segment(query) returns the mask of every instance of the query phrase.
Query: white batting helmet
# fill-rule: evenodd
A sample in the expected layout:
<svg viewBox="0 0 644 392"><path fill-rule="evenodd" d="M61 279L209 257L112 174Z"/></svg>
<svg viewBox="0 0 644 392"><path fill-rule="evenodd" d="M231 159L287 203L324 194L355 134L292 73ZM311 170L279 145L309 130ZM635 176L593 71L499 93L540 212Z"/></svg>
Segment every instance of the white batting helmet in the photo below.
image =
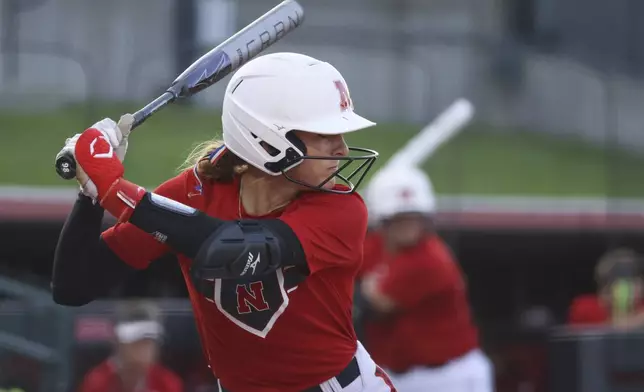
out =
<svg viewBox="0 0 644 392"><path fill-rule="evenodd" d="M349 90L342 75L330 64L305 55L293 53L276 53L258 57L241 67L232 77L226 89L223 105L222 121L224 145L249 164L270 175L284 175L292 181L296 182L285 173L305 159L328 159L345 161L336 172L321 184L302 184L322 189L322 185L337 176L349 186L351 192L356 188L373 163L378 154L372 150L350 147L350 152L360 152L361 156L337 157L307 156L304 144L291 131L296 130L328 135L344 134L376 125L355 113ZM347 177L340 175L340 171L355 161L362 161L361 166ZM361 172L355 186L350 180Z"/></svg>
<svg viewBox="0 0 644 392"><path fill-rule="evenodd" d="M404 165L384 169L374 176L366 190L365 198L371 220L376 223L403 213L410 213L433 214L436 208L436 202L432 184L427 174L417 167Z"/></svg>

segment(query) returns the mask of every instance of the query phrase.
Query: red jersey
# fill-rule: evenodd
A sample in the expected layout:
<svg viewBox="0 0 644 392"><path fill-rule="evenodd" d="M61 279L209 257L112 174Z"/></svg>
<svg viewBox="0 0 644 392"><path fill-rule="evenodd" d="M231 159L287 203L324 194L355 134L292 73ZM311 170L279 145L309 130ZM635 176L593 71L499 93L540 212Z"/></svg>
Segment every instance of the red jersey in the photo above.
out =
<svg viewBox="0 0 644 392"><path fill-rule="evenodd" d="M611 324L611 311L609 307L599 296L591 294L576 296L572 302L569 309L567 322L569 325L582 326L599 326ZM644 313L644 301L641 300L635 303L634 310L635 313Z"/></svg>
<svg viewBox="0 0 644 392"><path fill-rule="evenodd" d="M367 321L365 327L366 340L374 360L378 363L396 372L403 372L416 365L441 365L478 347L478 332L472 321L465 285L459 268L448 248L438 236L432 236L415 247L394 255L387 254L382 239L375 232L368 241L369 247L365 249L365 264L371 260L379 260L372 266L372 273L379 274L378 283L380 291L396 303L397 309L392 313L378 320Z"/></svg>
<svg viewBox="0 0 644 392"><path fill-rule="evenodd" d="M303 246L310 272L309 276L296 268L282 268L254 282L216 279L212 285L212 295L207 299L195 289L189 275L191 260L181 254L177 254L186 283L207 360L224 387L233 391L256 392L263 391L300 391L323 382L337 375L346 367L357 349L357 340L352 322L353 282L362 260L363 245L367 224L367 210L358 193L344 195L320 192L304 192L280 213L269 216L247 216L239 202L239 180L229 183L201 183L192 171L187 171L162 185L154 192L201 210L211 216L225 220L244 218L279 218L291 227ZM103 237L112 250L126 262L137 268L145 268L150 261L169 251L168 247L129 223L121 223L103 232Z"/></svg>
<svg viewBox="0 0 644 392"><path fill-rule="evenodd" d="M365 237L364 246L364 254L363 261L357 275L357 279L360 279L367 274L375 270L375 268L383 262L383 256L385 244L383 236L378 231L370 230Z"/></svg>
<svg viewBox="0 0 644 392"><path fill-rule="evenodd" d="M123 392L123 387L116 368L111 360L106 360L89 372L84 378L78 390L80 392ZM135 392L183 392L183 387L181 379L174 373L161 365L155 364L149 370L146 379L138 386Z"/></svg>
<svg viewBox="0 0 644 392"><path fill-rule="evenodd" d="M607 307L600 300L598 296L590 294L591 295L582 295L575 298L572 303L569 309L568 320L568 324L573 325L600 325L609 321L609 312Z"/></svg>

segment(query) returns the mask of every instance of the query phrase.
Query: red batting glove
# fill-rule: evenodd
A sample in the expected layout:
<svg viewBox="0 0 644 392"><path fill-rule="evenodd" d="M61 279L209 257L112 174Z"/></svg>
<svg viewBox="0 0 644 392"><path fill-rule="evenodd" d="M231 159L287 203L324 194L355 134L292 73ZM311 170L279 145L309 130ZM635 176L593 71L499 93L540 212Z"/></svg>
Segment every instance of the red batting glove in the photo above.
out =
<svg viewBox="0 0 644 392"><path fill-rule="evenodd" d="M146 193L145 189L124 179L124 168L107 136L97 129L89 128L83 132L76 143L74 153L77 162L96 186L98 193L98 199L102 207L114 216L121 222L127 221L138 203Z"/></svg>

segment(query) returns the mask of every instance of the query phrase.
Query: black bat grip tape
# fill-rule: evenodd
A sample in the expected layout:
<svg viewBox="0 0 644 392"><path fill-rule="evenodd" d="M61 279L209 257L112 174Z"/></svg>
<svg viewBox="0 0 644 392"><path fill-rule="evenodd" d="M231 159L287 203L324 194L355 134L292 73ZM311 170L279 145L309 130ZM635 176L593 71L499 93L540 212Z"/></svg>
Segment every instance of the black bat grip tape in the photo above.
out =
<svg viewBox="0 0 644 392"><path fill-rule="evenodd" d="M55 165L56 171L61 178L66 180L70 180L76 177L76 162L72 154L66 151L64 152L60 152L56 157Z"/></svg>

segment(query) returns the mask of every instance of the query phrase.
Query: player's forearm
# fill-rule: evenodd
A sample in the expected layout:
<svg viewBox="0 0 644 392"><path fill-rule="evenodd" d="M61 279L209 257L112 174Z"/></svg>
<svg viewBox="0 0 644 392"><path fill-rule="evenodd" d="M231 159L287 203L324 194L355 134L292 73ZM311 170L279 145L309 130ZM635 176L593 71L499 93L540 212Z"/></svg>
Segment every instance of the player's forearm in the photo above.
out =
<svg viewBox="0 0 644 392"><path fill-rule="evenodd" d="M62 229L54 255L53 275L51 285L53 298L56 303L71 306L80 306L90 302L99 296L106 294L110 289L120 282L131 272L132 268L121 262L100 238L101 226L104 211L99 205L94 205L88 197L80 195L75 204Z"/></svg>
<svg viewBox="0 0 644 392"><path fill-rule="evenodd" d="M373 311L383 314L387 314L396 310L396 306L395 302L381 291L378 284L378 279L367 277L362 282L360 289L365 301Z"/></svg>
<svg viewBox="0 0 644 392"><path fill-rule="evenodd" d="M365 320L374 320L381 319L387 315L387 313L380 312L377 308L374 307L370 299L365 296L362 289L362 282L358 282L355 287L354 294L354 309L357 313L356 315L360 321Z"/></svg>

